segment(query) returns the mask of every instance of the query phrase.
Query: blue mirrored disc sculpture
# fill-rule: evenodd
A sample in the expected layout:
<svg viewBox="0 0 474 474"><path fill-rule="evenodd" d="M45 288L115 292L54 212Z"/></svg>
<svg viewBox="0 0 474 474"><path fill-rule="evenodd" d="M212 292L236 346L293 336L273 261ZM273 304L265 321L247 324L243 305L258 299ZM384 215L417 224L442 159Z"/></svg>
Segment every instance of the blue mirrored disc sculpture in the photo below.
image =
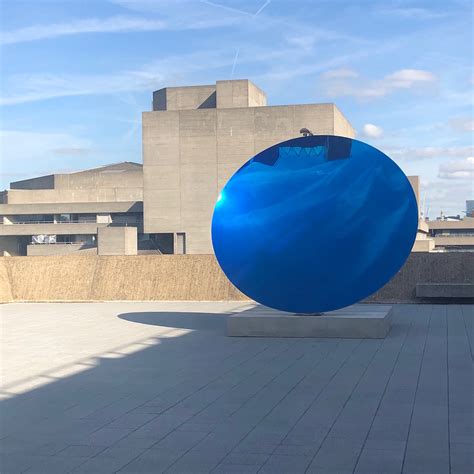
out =
<svg viewBox="0 0 474 474"><path fill-rule="evenodd" d="M300 313L313 313L333 310L353 304L365 298L385 285L403 265L413 246L417 231L418 217L416 198L407 177L389 157L367 143L338 136L307 136L282 142L263 151L244 164L229 180L216 201L212 223L212 241L217 260L230 281L242 292L259 303L284 311Z"/></svg>

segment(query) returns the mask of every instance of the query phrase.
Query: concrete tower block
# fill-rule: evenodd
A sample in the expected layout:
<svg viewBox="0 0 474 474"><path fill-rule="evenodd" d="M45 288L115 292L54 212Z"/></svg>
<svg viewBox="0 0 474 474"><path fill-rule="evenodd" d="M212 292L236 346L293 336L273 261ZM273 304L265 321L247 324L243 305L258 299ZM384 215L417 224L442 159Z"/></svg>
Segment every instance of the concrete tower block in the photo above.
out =
<svg viewBox="0 0 474 474"><path fill-rule="evenodd" d="M265 93L249 80L224 80L216 82L216 108L238 108L264 106L266 105L266 97Z"/></svg>

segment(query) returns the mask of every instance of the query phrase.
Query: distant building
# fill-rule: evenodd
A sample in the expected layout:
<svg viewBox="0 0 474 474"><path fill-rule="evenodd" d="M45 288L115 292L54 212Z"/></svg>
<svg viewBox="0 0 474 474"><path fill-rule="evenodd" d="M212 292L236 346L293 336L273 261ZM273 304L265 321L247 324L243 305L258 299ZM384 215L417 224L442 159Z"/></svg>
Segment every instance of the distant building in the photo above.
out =
<svg viewBox="0 0 474 474"><path fill-rule="evenodd" d="M434 240L436 250L447 251L458 251L463 250L474 251L474 217L467 217L464 219L458 219L428 221L429 230L429 234Z"/></svg>
<svg viewBox="0 0 474 474"><path fill-rule="evenodd" d="M466 200L466 216L469 217L474 217L474 200Z"/></svg>
<svg viewBox="0 0 474 474"><path fill-rule="evenodd" d="M103 236L105 246L107 238L117 243L117 254L137 253L137 232L142 234L143 222L143 176L141 163L124 162L78 172L48 175L11 183L10 189L1 193L0 208L1 221L0 230L0 251L2 255L37 255L66 254L79 251L96 254L100 230L107 227L116 227L113 235ZM130 241L130 231L120 231L120 227L132 227L135 231L135 238ZM129 244L126 250L124 241L120 243L120 232Z"/></svg>
<svg viewBox="0 0 474 474"><path fill-rule="evenodd" d="M413 189L416 198L418 210L418 226L416 238L414 245L411 252L428 252L433 250L435 246L434 240L429 236L429 230L428 226L424 220L420 218L420 208L419 204L420 188L420 180L419 176L408 176L408 179Z"/></svg>
<svg viewBox="0 0 474 474"><path fill-rule="evenodd" d="M213 85L161 89L153 93L153 111L143 113L143 164L125 162L77 172L49 175L11 183L10 189L2 193L0 208L0 255L46 255L79 252L105 255L147 253L213 253L210 230L213 209L219 192L233 173L247 160L264 149L279 142L300 136L300 129L306 128L316 135L321 134L354 137L354 129L334 104L267 106L265 93L248 80L220 81ZM418 233L413 251L431 251L434 246L427 224L419 219ZM409 180L419 201L419 178L413 175Z"/></svg>

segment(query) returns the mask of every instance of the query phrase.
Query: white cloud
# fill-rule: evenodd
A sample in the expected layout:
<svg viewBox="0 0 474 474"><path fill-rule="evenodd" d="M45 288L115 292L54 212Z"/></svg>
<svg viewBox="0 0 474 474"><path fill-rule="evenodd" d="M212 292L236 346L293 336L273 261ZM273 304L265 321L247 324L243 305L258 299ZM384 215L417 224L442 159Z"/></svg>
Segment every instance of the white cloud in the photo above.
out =
<svg viewBox="0 0 474 474"><path fill-rule="evenodd" d="M449 124L453 130L460 132L474 132L474 120L470 118L460 117L459 118L455 118L449 121Z"/></svg>
<svg viewBox="0 0 474 474"><path fill-rule="evenodd" d="M125 70L114 73L101 75L56 75L50 74L14 75L4 82L2 91L4 95L0 97L0 105L11 105L60 97L115 93L129 91L145 90L150 91L167 86L175 85L178 78L184 78L192 73L220 68L224 66L231 66L234 58L223 51L219 52L214 51L177 56L172 56L154 62L135 70Z"/></svg>
<svg viewBox="0 0 474 474"><path fill-rule="evenodd" d="M395 159L404 160L417 160L441 158L455 158L460 157L465 158L474 153L474 147L470 146L454 146L452 147L420 147L416 148L404 147L385 147L384 151L389 156Z"/></svg>
<svg viewBox="0 0 474 474"><path fill-rule="evenodd" d="M327 80L334 79L347 79L356 78L360 75L357 72L351 69L347 68L340 68L338 69L331 70L324 72L321 76L321 77Z"/></svg>
<svg viewBox="0 0 474 474"><path fill-rule="evenodd" d="M386 76L385 76L384 80L389 88L411 88L414 84L424 82L431 82L435 80L435 76L431 73L427 71L422 70L410 69L403 69L395 72Z"/></svg>
<svg viewBox="0 0 474 474"><path fill-rule="evenodd" d="M121 16L117 16L101 19L97 18L83 19L69 22L44 25L37 25L25 27L10 31L3 32L0 36L0 44L11 44L45 39L68 35L72 35L86 33L108 33L138 31L154 31L166 28L166 24L161 20Z"/></svg>
<svg viewBox="0 0 474 474"><path fill-rule="evenodd" d="M438 12L431 10L423 8L409 7L401 8L385 8L379 9L380 13L392 16L397 15L405 18L414 19L425 20L445 17L448 14L444 12Z"/></svg>
<svg viewBox="0 0 474 474"><path fill-rule="evenodd" d="M337 69L323 73L320 77L323 87L328 95L333 97L350 96L360 99L368 100L383 97L401 89L411 89L423 85L434 83L436 79L435 75L428 71L413 69L403 69L395 71L378 80L370 80L360 77L355 71L348 69Z"/></svg>
<svg viewBox="0 0 474 474"><path fill-rule="evenodd" d="M151 12L144 9L137 8L141 13L146 12L149 17L137 16L116 16L101 18L85 18L59 23L32 25L0 33L0 44L4 45L48 39L71 35L90 33L113 33L136 32L147 32L165 30L179 30L202 29L229 26L245 18L236 14L239 10L232 9L224 14L214 7L193 1L178 2L174 0L172 3L164 2L161 7ZM155 13L160 16L152 18ZM158 2L154 2L154 6L158 6Z"/></svg>
<svg viewBox="0 0 474 474"><path fill-rule="evenodd" d="M427 215L432 219L439 215L442 210L445 215L454 215L461 214L465 207L465 201L474 198L472 184L472 180L439 179L429 183L426 189L422 190L421 197L421 202L424 203L424 209Z"/></svg>
<svg viewBox="0 0 474 474"><path fill-rule="evenodd" d="M368 123L363 126L362 131L362 136L364 136L370 138L380 138L383 134L383 129L375 124Z"/></svg>
<svg viewBox="0 0 474 474"><path fill-rule="evenodd" d="M439 178L448 179L461 179L470 180L474 179L474 157L472 156L466 158L463 160L454 161L442 164L439 167Z"/></svg>

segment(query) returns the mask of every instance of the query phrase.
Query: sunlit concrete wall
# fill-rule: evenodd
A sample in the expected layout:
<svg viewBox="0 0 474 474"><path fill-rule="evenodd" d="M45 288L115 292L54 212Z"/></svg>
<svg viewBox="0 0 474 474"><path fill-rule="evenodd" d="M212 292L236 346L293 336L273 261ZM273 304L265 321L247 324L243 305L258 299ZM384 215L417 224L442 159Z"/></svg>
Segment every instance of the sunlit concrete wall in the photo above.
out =
<svg viewBox="0 0 474 474"><path fill-rule="evenodd" d="M136 227L106 227L98 229L98 255L137 255L137 231Z"/></svg>
<svg viewBox="0 0 474 474"><path fill-rule="evenodd" d="M164 255L154 256L60 256L38 257L0 257L0 283L2 287L0 294L0 301L18 300L23 301L68 301L139 300L238 300L246 298L230 284L212 255Z"/></svg>
<svg viewBox="0 0 474 474"><path fill-rule="evenodd" d="M143 200L143 172L140 164L126 162L72 173L58 174L34 178L11 183L10 190L5 191L4 204L22 204L55 203L119 202L124 201L131 202ZM1 209L0 212L7 213Z"/></svg>
<svg viewBox="0 0 474 474"><path fill-rule="evenodd" d="M220 269L214 255L149 255L145 256L59 256L37 257L0 257L0 301L80 301L139 300L244 300L248 299L231 284ZM371 302L420 302L415 297L416 283L474 283L474 253L426 253L412 253L404 267L388 284L367 300Z"/></svg>

